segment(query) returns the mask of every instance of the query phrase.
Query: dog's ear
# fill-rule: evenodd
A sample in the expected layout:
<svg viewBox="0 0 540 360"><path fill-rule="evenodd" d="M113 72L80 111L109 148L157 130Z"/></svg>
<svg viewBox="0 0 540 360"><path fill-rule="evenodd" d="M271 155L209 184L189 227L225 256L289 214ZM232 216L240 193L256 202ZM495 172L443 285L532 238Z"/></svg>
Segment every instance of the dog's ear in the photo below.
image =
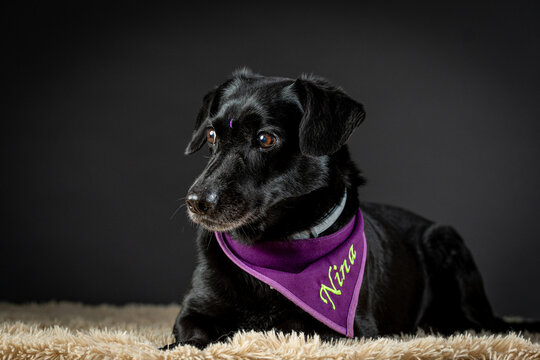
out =
<svg viewBox="0 0 540 360"><path fill-rule="evenodd" d="M202 125L206 119L209 115L213 106L217 91L217 88L205 94L203 99L203 103L198 113L192 137L185 150L185 155L189 155L199 150L203 146L206 141L206 127Z"/></svg>
<svg viewBox="0 0 540 360"><path fill-rule="evenodd" d="M365 113L362 105L350 97L340 89L332 86L324 79L304 76L295 81L290 87L296 94L304 113L300 123L299 132L299 139L300 149L303 154L314 156L330 155L338 151L348 139L354 130L365 119Z"/></svg>

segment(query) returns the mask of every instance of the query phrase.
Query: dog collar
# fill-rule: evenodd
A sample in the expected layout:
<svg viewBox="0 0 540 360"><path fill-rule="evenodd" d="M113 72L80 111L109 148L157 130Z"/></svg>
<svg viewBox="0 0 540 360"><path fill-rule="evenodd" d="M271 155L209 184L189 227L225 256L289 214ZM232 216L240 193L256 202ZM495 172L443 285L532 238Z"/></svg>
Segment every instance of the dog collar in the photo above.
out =
<svg viewBox="0 0 540 360"><path fill-rule="evenodd" d="M354 337L354 320L366 262L366 240L364 232L364 222L360 208L357 213L346 226L332 234L316 238L296 239L292 241L273 241L252 245L245 245L232 238L228 233L215 232L215 236L221 248L229 259L241 269L273 288L315 318L334 330L349 337Z"/></svg>
<svg viewBox="0 0 540 360"><path fill-rule="evenodd" d="M344 193L341 200L339 204L335 206L323 216L320 222L314 226L307 230L293 234L290 238L295 239L316 238L323 232L332 226L339 217L344 209L347 197L347 191L345 187Z"/></svg>

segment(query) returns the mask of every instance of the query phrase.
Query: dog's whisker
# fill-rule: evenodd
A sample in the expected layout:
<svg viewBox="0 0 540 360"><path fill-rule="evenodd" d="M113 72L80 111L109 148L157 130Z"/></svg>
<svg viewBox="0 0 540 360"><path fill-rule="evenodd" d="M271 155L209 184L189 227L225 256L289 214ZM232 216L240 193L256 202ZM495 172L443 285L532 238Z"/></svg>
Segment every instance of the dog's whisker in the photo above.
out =
<svg viewBox="0 0 540 360"><path fill-rule="evenodd" d="M185 203L181 203L183 204L179 205L170 217L169 220L172 220L174 218L181 208L186 206L186 204Z"/></svg>

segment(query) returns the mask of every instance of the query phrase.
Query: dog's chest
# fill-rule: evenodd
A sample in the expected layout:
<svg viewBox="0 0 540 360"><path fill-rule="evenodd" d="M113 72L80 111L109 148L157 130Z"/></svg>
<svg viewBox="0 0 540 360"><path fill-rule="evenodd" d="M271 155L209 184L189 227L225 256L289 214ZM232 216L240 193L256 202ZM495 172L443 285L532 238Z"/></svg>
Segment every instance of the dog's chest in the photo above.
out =
<svg viewBox="0 0 540 360"><path fill-rule="evenodd" d="M245 308L240 311L240 315L238 319L241 328L247 329L260 330L267 330L273 327L278 323L282 321L283 315L283 309L276 305L272 305L264 308L261 307L257 308Z"/></svg>
<svg viewBox="0 0 540 360"><path fill-rule="evenodd" d="M266 284L256 279L250 275L245 274L248 279L248 286L244 286L243 289L238 289L239 298L238 301L239 306L238 311L239 315L238 320L244 328L257 329L268 329L273 327L277 324L283 322L290 310L296 306L292 303L281 294Z"/></svg>

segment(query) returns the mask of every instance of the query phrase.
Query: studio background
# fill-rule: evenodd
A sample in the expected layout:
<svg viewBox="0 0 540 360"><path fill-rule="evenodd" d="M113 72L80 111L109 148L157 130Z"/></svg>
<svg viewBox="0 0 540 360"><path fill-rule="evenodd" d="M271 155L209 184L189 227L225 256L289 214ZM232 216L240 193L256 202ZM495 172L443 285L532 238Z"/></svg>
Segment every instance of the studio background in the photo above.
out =
<svg viewBox="0 0 540 360"><path fill-rule="evenodd" d="M486 290L496 313L540 318L540 271L538 267L540 218L540 107L540 20L537 2L453 2L446 5L416 2L270 2L231 2L187 4L139 4L26 2L24 6L2 8L3 67L2 128L2 209L0 251L0 301L21 302L59 300L120 304L128 302L168 303L180 301L195 265L194 232L183 207L171 218L193 180L204 167L204 151L188 158L183 155L203 95L237 68L245 65L262 74L295 77L306 71L326 77L365 105L368 118L348 141L353 157L369 181L361 191L361 199L399 205L429 218L455 226L469 246L484 277Z"/></svg>

